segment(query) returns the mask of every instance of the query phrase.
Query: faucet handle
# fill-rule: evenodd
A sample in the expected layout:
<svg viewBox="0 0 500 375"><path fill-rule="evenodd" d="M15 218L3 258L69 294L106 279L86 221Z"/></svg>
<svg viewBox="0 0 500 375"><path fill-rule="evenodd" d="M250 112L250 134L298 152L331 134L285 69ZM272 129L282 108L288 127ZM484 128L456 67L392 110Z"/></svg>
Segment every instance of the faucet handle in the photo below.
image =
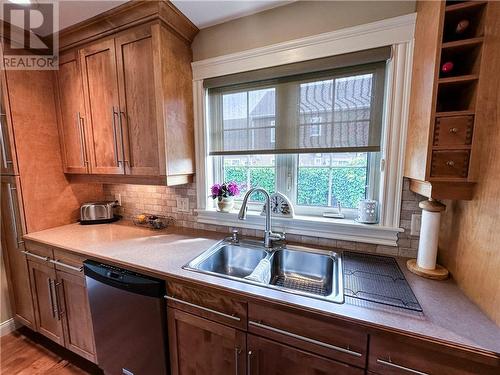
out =
<svg viewBox="0 0 500 375"><path fill-rule="evenodd" d="M232 233L231 237L231 241L235 243L238 243L239 241L239 232L237 228L232 228L231 234Z"/></svg>

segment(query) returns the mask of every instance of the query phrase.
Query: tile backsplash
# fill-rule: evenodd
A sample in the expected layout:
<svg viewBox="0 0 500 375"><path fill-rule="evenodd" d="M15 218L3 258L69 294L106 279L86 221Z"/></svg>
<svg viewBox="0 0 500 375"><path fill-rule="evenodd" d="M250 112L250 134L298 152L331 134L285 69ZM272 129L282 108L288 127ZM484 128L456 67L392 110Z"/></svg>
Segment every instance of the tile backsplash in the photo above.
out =
<svg viewBox="0 0 500 375"><path fill-rule="evenodd" d="M196 190L195 183L175 187L120 184L104 184L105 199L113 200L117 194L121 195L122 206L118 209L120 214L129 219L138 214L145 212L152 214L171 216L175 219L176 225L191 228L209 230L224 233L230 232L231 227L197 223L196 218ZM399 234L398 245L396 247L321 238L315 237L287 234L287 239L294 242L338 248L342 249L407 257L416 257L419 237L410 235L411 215L421 213L418 203L426 198L409 191L409 181L404 178L403 185L400 221L400 226L406 231ZM177 198L189 198L189 212L177 212ZM243 229L241 234L249 236L263 236L262 230Z"/></svg>

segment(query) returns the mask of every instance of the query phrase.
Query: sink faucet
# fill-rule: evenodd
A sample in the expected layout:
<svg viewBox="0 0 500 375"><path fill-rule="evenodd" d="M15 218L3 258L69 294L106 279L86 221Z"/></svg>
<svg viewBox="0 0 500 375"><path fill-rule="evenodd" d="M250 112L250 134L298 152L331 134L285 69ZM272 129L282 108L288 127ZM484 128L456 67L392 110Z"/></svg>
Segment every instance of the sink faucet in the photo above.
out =
<svg viewBox="0 0 500 375"><path fill-rule="evenodd" d="M278 233L273 233L271 229L271 218L270 195L266 190L262 188L253 188L248 190L244 197L238 216L238 220L245 220L247 212L247 206L248 200L251 195L256 192L261 192L265 197L265 216L266 220L265 223L264 246L267 248L273 248L273 241L281 241L285 239L284 234Z"/></svg>

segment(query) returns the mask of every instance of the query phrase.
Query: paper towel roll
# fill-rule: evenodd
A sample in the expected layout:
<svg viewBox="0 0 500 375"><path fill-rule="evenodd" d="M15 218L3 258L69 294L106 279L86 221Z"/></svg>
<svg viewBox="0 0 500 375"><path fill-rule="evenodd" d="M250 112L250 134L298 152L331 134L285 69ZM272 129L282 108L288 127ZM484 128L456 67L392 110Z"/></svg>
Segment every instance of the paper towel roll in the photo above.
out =
<svg viewBox="0 0 500 375"><path fill-rule="evenodd" d="M436 268L436 263L438 246L438 242L440 223L441 212L433 212L424 210L422 212L422 218L418 252L417 261L417 265L422 268L431 270Z"/></svg>

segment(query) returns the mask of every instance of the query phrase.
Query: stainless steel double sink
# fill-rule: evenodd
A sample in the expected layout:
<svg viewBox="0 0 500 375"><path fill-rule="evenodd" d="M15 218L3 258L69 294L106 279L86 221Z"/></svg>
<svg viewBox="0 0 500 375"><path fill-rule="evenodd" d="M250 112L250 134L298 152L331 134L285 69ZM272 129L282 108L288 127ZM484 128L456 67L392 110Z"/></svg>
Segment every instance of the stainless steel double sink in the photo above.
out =
<svg viewBox="0 0 500 375"><path fill-rule="evenodd" d="M308 297L338 303L344 302L341 256L333 251L323 252L300 247L287 246L271 249L265 248L261 243L247 240L236 243L224 240L207 250L183 267L185 269L225 278ZM258 280L247 278L255 275L254 271L257 267L266 276Z"/></svg>

